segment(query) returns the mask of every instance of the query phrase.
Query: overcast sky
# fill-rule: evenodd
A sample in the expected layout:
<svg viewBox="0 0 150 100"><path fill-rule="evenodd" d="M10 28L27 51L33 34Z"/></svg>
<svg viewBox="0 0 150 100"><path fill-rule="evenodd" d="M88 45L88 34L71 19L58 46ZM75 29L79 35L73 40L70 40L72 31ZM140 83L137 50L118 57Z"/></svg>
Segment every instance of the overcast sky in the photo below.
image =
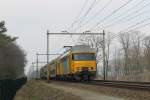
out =
<svg viewBox="0 0 150 100"><path fill-rule="evenodd" d="M6 26L8 30L7 34L19 37L18 41L17 42L25 51L27 55L28 65L27 63L28 68L31 64L31 62L35 61L35 56L36 52L45 53L46 51L46 31L48 28L50 32L59 32L63 30L73 31L70 29L68 29L72 22L78 22L73 24L74 31L78 32L87 30L91 29L95 25L99 23L99 26L93 29L92 30L96 32L101 32L103 28L107 31L110 31L116 33L125 29L135 24L144 20L145 20L143 24L142 22L143 27L146 24L150 23L150 20L147 18L150 18L150 2L149 0L129 0L132 2L129 2L124 8L123 6L120 10L116 10L127 2L130 1L128 0L95 0L96 1L93 5L95 6L91 6L94 1L94 0L4 0L0 0L0 20L4 20L6 22ZM59 51L65 43L70 43L71 45L72 41L70 40L65 40L71 37L69 37L61 38L63 37L55 38L56 39L51 38L50 50L54 52L54 50ZM137 29L145 33L149 34L150 25L143 28L139 28ZM112 24L111 27L104 27L110 24ZM78 28L78 26L82 27L76 31L76 27ZM57 50L51 49L54 48L60 48ZM109 5L104 9L102 9L106 6L104 5ZM111 16L111 15L114 11L115 14ZM110 15L111 17L106 18ZM116 19L121 19L117 21ZM54 41L55 39L55 44L54 45ZM85 7L82 6L85 5ZM87 3L84 2L86 1ZM61 43L63 42L64 44Z"/></svg>

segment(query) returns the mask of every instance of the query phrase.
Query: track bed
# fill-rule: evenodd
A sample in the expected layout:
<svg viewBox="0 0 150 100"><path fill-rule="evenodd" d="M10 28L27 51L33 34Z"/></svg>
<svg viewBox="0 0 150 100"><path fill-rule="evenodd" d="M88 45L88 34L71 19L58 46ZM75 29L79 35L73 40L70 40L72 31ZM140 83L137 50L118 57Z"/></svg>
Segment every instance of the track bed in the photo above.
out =
<svg viewBox="0 0 150 100"><path fill-rule="evenodd" d="M69 87L73 87L81 89L83 89L96 92L97 93L103 94L109 96L117 97L122 98L125 100L150 100L150 93L149 89L148 91L144 89L140 90L142 89L138 89L132 88L132 89L128 87L128 88L126 87L120 88L120 86L116 86L116 85L114 86L110 85L110 84L108 81L109 85L104 84L106 85L102 84L104 83L99 84L97 83L98 84L94 83L94 85L91 81L91 83L85 82L72 82L56 81L51 81L50 85L52 83L61 85Z"/></svg>

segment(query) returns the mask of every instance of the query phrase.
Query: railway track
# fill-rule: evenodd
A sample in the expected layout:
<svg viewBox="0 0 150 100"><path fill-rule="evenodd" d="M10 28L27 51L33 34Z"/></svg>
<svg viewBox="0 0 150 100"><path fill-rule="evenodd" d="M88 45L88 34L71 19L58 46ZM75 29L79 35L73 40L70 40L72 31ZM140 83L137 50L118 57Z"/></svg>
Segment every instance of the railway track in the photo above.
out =
<svg viewBox="0 0 150 100"><path fill-rule="evenodd" d="M83 82L75 81L62 81L64 82L68 82L82 84L90 85L103 86L107 86L119 88L133 89L136 90L145 90L150 91L150 82L138 82L124 81L109 81L97 80L93 80L91 81L81 81Z"/></svg>
<svg viewBox="0 0 150 100"><path fill-rule="evenodd" d="M108 86L121 88L134 89L142 90L146 90L150 91L150 82L138 82L124 81L107 81L97 80L93 80L95 81L85 82L81 82L84 84L95 85L99 85Z"/></svg>

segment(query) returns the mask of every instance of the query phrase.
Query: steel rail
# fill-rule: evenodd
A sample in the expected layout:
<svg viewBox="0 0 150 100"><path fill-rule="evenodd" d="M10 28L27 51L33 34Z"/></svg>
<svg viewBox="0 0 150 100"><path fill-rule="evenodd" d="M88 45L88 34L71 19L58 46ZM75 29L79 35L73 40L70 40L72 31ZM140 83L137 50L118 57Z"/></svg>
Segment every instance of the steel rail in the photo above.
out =
<svg viewBox="0 0 150 100"><path fill-rule="evenodd" d="M91 81L62 81L65 82L74 83L81 84L90 85L101 86L105 86L119 88L129 89L136 90L145 90L143 91L147 90L145 91L150 91L150 82L138 82L132 81L134 82L130 81L112 81L108 80L110 81L106 80L107 81L101 80L93 80Z"/></svg>
<svg viewBox="0 0 150 100"><path fill-rule="evenodd" d="M139 90L143 89L141 90L146 90L150 91L150 82L138 82L124 81L104 81L94 80L96 81L91 81L86 83L86 84L95 85L101 85L106 86L117 87L122 88L135 89L139 89L137 90L141 89Z"/></svg>

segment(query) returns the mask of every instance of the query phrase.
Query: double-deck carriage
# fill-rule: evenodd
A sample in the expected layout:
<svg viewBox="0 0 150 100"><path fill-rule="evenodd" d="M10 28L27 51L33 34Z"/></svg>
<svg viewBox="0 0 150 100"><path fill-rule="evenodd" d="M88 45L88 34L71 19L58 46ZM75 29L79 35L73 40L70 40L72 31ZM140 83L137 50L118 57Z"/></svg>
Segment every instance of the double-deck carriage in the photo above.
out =
<svg viewBox="0 0 150 100"><path fill-rule="evenodd" d="M96 53L94 49L89 47L90 46L84 45L76 45L78 46L74 46L69 50L57 58L51 61L48 66L48 73L49 73L48 77L52 78L50 79L65 80L91 80L95 77L96 73L96 59L95 55Z"/></svg>
<svg viewBox="0 0 150 100"><path fill-rule="evenodd" d="M47 66L46 65L40 69L40 78L43 79L47 79Z"/></svg>

